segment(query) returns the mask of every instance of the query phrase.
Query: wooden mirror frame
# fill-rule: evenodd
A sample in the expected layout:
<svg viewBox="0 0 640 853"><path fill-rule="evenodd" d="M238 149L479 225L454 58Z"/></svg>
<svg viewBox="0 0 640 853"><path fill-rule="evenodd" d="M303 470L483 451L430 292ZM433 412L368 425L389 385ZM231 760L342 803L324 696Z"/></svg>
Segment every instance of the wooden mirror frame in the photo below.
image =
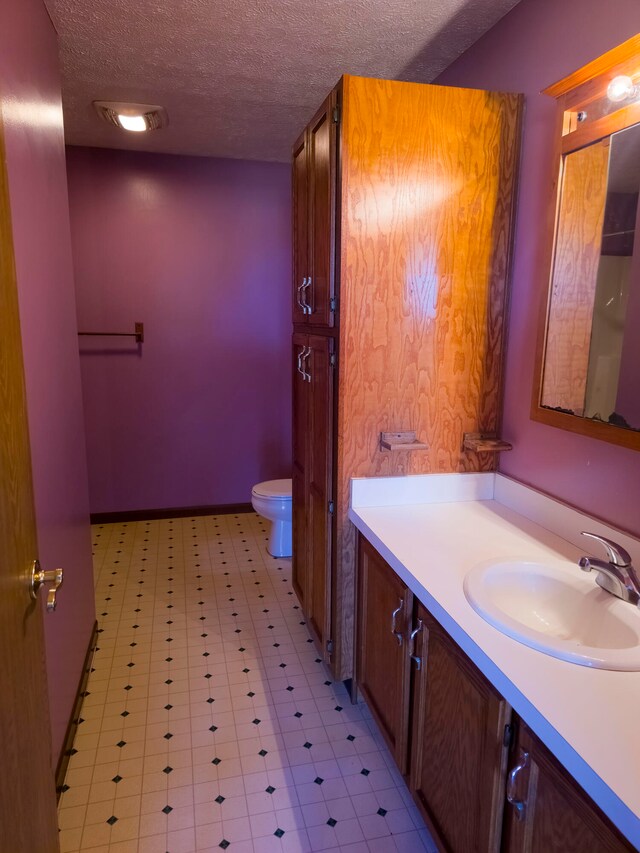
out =
<svg viewBox="0 0 640 853"><path fill-rule="evenodd" d="M640 100L580 124L577 115L584 110L588 115L590 106L595 107L606 98L607 87L613 76L624 75L632 77L636 83L640 83L640 33L542 92L556 99L558 106L555 153L556 161L559 165L557 176L554 181L547 223L547 248L545 256L545 268L549 270L549 278L540 305L535 362L534 382L530 417L535 421L640 451L640 432L604 422L543 407L541 403L549 312L552 292L553 269L563 156L640 122Z"/></svg>

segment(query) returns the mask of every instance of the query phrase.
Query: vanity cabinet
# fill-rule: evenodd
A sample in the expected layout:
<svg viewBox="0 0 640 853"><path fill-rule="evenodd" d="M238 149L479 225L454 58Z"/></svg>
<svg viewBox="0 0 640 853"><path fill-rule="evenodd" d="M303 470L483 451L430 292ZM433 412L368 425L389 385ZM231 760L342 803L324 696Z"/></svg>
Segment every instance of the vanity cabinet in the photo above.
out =
<svg viewBox="0 0 640 853"><path fill-rule="evenodd" d="M440 850L450 853L622 853L634 850L566 771L518 717L494 687L366 539L358 535L357 663L356 675L357 690L366 701Z"/></svg>
<svg viewBox="0 0 640 853"><path fill-rule="evenodd" d="M517 735L509 768L507 791L509 803L506 808L503 837L503 853L625 853L637 849L627 842L528 727L521 720L517 722Z"/></svg>
<svg viewBox="0 0 640 853"><path fill-rule="evenodd" d="M499 423L504 321L519 145L521 97L511 94L344 76L292 147L293 213L294 447L293 496L294 580L320 652L339 681L353 677L356 537L347 517L351 476L494 470L495 456L463 449L463 432L495 433ZM297 366L303 335L313 335L311 362L319 357L322 337L335 362L330 403L327 382L305 381ZM381 432L416 431L421 449L384 450L381 445Z"/></svg>

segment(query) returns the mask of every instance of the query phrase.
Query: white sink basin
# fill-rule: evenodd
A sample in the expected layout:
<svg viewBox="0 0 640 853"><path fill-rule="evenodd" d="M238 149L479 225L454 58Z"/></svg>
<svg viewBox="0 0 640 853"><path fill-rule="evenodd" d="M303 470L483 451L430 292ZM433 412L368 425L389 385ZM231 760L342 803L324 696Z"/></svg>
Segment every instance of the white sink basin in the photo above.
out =
<svg viewBox="0 0 640 853"><path fill-rule="evenodd" d="M640 670L640 610L603 590L595 582L595 573L583 574L577 565L569 563L545 564L522 559L479 564L466 575L464 582L465 596L476 612L489 623L503 633L528 646L560 659L595 668L630 671Z"/></svg>

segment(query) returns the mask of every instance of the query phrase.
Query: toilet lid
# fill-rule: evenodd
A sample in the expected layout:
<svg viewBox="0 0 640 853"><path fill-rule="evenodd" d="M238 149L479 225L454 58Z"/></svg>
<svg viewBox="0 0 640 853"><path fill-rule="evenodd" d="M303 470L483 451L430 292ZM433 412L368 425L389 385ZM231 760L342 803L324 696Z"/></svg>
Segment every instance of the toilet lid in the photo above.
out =
<svg viewBox="0 0 640 853"><path fill-rule="evenodd" d="M280 479L278 480L266 481L258 484L253 487L252 492L259 496L266 497L291 498L292 494L292 479Z"/></svg>

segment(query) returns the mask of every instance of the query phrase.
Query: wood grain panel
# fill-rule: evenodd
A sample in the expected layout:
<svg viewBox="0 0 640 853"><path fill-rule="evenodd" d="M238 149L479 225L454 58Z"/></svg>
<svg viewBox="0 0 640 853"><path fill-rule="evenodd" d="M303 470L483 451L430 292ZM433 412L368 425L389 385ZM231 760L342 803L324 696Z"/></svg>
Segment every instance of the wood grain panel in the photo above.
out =
<svg viewBox="0 0 640 853"><path fill-rule="evenodd" d="M592 145L567 155L564 160L561 198L558 215L556 244L551 290L541 402L545 407L569 410L581 416L584 411L591 331L598 268L600 260L608 174L609 146L606 142Z"/></svg>
<svg viewBox="0 0 640 853"><path fill-rule="evenodd" d="M58 850L58 838L54 781L51 759L50 727L44 658L44 643L40 603L30 600L28 585L32 562L37 556L37 548L19 315L8 182L6 171L2 118L0 114L0 681L3 698L0 702L0 730L2 734L2 772L0 776L0 850L30 853L53 853Z"/></svg>
<svg viewBox="0 0 640 853"><path fill-rule="evenodd" d="M334 671L341 679L351 675L353 652L353 568L355 561L355 536L346 520L350 477L429 472L492 470L496 462L492 456L462 452L463 432L495 432L499 426L506 285L508 278L521 101L518 96L424 85L345 77L341 133L340 386L338 417L338 481L337 608L339 646ZM431 446L428 452L380 453L378 443L380 431L412 429Z"/></svg>
<svg viewBox="0 0 640 853"><path fill-rule="evenodd" d="M422 620L421 645L422 669L415 673L410 787L418 805L443 850L456 853L497 853L500 846L507 750L504 744L504 730L511 717L510 707L420 603L415 617Z"/></svg>
<svg viewBox="0 0 640 853"><path fill-rule="evenodd" d="M292 585L306 614L308 605L309 573L309 543L307 532L308 461L307 456L308 416L308 387L299 369L302 355L308 343L308 335L301 333L294 333L292 341L292 390L293 412L292 437L293 441L292 490Z"/></svg>

